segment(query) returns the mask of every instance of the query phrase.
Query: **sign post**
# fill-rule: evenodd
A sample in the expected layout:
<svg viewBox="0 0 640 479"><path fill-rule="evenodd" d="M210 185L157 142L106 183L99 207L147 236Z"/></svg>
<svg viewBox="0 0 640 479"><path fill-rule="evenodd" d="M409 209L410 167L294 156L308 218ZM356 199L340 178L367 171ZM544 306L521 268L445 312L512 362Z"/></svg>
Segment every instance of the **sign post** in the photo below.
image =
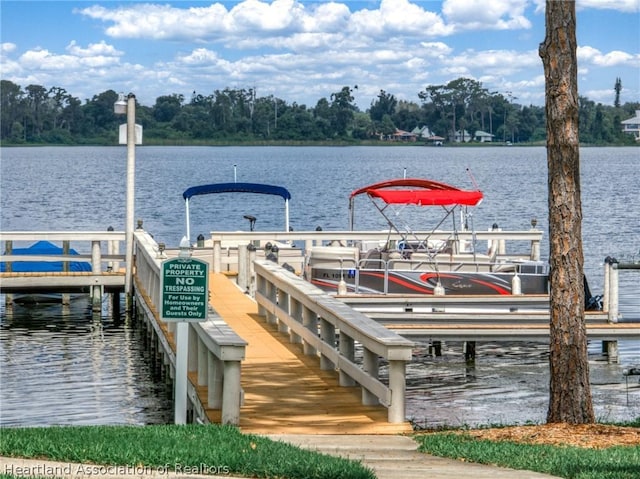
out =
<svg viewBox="0 0 640 479"><path fill-rule="evenodd" d="M179 257L166 260L161 263L161 319L170 322L177 322L176 349L175 400L175 413L174 420L175 424L186 424L187 398L187 391L189 322L201 322L207 320L208 306L208 263L199 259L191 258L188 241L183 238Z"/></svg>

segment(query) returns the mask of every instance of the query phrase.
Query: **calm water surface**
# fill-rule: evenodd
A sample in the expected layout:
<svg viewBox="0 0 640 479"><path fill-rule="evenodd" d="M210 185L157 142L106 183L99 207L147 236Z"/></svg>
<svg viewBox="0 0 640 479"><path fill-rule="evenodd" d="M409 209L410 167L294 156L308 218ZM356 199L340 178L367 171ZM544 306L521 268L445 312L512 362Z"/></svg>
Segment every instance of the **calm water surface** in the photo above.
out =
<svg viewBox="0 0 640 479"><path fill-rule="evenodd" d="M175 247L185 232L183 191L191 186L232 180L282 185L291 191L291 226L296 230L347 229L347 197L353 189L378 181L403 176L428 177L468 189L476 182L486 198L474 212L475 229L489 229L494 222L506 229L529 229L532 216L538 219L538 228L547 231L546 153L544 148L496 147L478 148L380 147L139 147L136 153L136 218L143 219L145 228L159 241ZM0 424L5 425L55 424L144 424L171 421L170 391L155 383L133 327L90 314L82 303L64 312L60 307L15 308L12 315L0 309ZM465 365L459 343L445 344L443 356L432 358L426 343L417 347L408 374L408 416L421 426L544 421L548 398L547 345L479 343L475 367ZM1 148L0 173L0 224L3 230L124 229L126 152L123 147ZM640 152L638 148L582 148L581 159L585 268L594 292L602 292L603 259L609 255L624 259L640 256L640 198L637 193ZM282 199L250 195L221 195L193 198L190 206L192 237L215 230L247 230L246 213L257 217L256 230L284 229ZM621 364L610 365L600 356L600 343L590 345L592 390L598 419L616 420L640 417L640 386L635 376L627 386L621 369L640 364L639 342L620 343ZM621 272L621 310L624 321L640 321L640 272ZM357 220L356 228L385 228L379 217L364 210ZM427 229L436 216L420 218ZM547 256L548 246L543 240L542 254Z"/></svg>

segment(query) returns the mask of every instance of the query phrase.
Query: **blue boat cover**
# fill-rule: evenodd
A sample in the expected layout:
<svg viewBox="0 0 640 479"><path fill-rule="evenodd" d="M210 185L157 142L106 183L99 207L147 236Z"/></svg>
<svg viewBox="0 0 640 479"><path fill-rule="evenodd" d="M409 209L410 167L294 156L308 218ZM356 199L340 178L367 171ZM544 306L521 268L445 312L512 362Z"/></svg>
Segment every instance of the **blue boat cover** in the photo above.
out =
<svg viewBox="0 0 640 479"><path fill-rule="evenodd" d="M191 187L184 191L183 198L186 200L190 199L192 196L219 193L241 192L248 193L255 193L277 195L282 197L286 201L291 199L291 195L289 191L283 187L264 184L248 183L242 183L235 182L231 183L218 183Z"/></svg>
<svg viewBox="0 0 640 479"><path fill-rule="evenodd" d="M15 261L11 263L12 272L59 272L63 271L63 262L59 261L42 261L28 262ZM26 248L14 248L11 253L13 255L63 255L63 248L47 241L39 241ZM91 264L88 262L78 262L69 262L69 271L91 271ZM6 272L6 262L0 262L0 272ZM75 255L79 253L73 249L69 249L69 255Z"/></svg>

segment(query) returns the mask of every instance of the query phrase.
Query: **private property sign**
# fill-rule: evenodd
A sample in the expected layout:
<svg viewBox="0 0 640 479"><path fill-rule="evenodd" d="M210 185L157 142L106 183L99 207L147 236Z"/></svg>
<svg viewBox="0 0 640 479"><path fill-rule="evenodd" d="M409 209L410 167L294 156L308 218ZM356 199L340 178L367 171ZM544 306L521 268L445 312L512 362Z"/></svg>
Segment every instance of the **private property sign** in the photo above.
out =
<svg viewBox="0 0 640 479"><path fill-rule="evenodd" d="M183 321L198 322L207 320L208 302L208 264L204 261L192 258L174 258L161 262L161 319L165 321Z"/></svg>

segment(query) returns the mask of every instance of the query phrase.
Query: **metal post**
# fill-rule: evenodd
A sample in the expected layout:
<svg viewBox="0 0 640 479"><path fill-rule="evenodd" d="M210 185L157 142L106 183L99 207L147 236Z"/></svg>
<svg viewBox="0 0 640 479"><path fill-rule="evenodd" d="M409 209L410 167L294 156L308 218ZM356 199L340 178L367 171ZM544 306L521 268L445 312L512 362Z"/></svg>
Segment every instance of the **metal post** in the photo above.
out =
<svg viewBox="0 0 640 479"><path fill-rule="evenodd" d="M619 307L619 289L618 266L618 262L615 258L610 260L609 283L609 298L608 321L610 323L618 323Z"/></svg>
<svg viewBox="0 0 640 479"><path fill-rule="evenodd" d="M187 420L187 390L188 358L189 336L189 323L185 321L178 321L177 326L176 353L175 380L175 405L174 424L186 424Z"/></svg>
<svg viewBox="0 0 640 479"><path fill-rule="evenodd" d="M125 259L126 263L125 282L125 308L127 312L132 312L133 276L133 240L134 218L135 165L135 94L129 93L127 100L127 162L126 203L126 223L125 228L126 250Z"/></svg>

